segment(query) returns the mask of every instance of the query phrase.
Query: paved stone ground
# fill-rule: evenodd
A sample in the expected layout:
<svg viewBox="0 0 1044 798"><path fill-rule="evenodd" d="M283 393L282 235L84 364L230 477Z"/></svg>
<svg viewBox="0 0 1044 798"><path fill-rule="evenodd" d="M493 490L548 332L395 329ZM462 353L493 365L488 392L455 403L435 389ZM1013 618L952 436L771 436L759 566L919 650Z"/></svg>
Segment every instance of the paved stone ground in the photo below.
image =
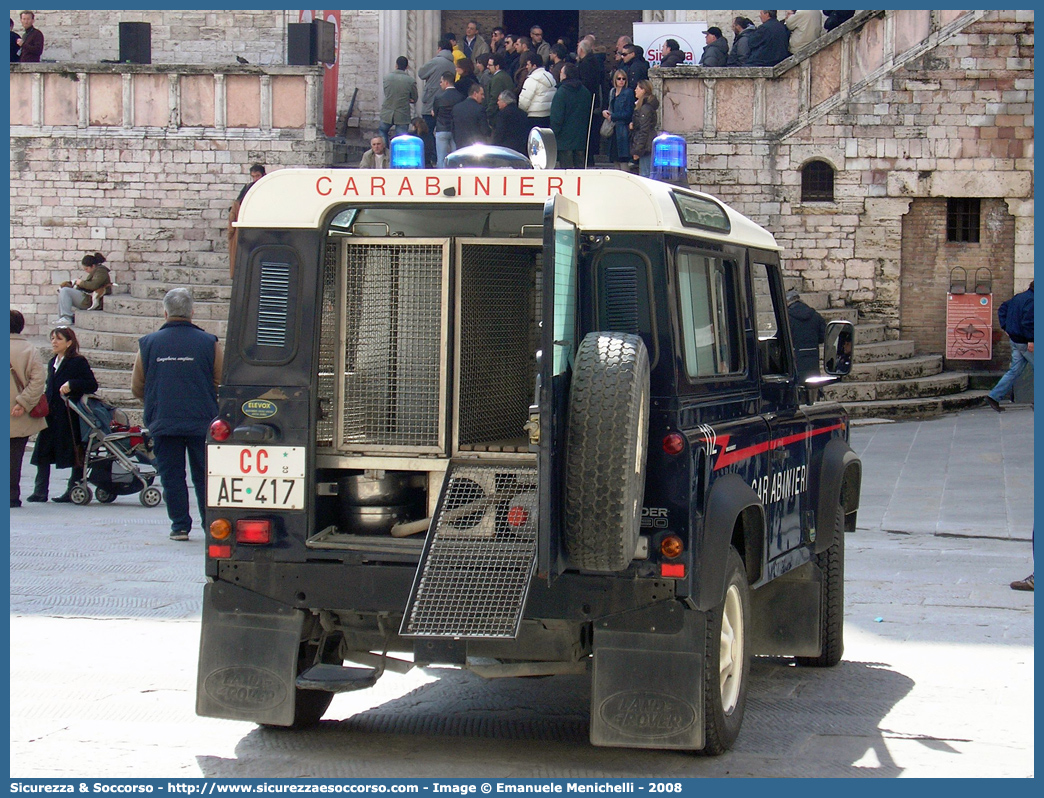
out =
<svg viewBox="0 0 1044 798"><path fill-rule="evenodd" d="M468 673L436 668L386 675L373 690L337 696L319 729L301 733L260 729L252 724L195 717L194 704L203 554L200 540L171 543L163 508L145 509L131 495L107 506L27 505L11 513L11 775L15 777L501 777L932 776L1033 776L1033 594L1012 592L1007 585L1033 568L1027 531L1032 524L1032 463L1032 413L981 410L929 421L856 427L852 443L864 458L864 503L856 533L847 536L846 659L834 670L798 669L787 660L756 660L743 732L733 752L712 760L676 752L592 748L587 741L589 681L585 676L484 681ZM992 487L961 485L967 461L981 462L1003 478ZM890 491L906 474L921 478L919 492ZM960 506L975 510L974 524L961 517ZM31 467L23 475L23 489L31 485Z"/></svg>

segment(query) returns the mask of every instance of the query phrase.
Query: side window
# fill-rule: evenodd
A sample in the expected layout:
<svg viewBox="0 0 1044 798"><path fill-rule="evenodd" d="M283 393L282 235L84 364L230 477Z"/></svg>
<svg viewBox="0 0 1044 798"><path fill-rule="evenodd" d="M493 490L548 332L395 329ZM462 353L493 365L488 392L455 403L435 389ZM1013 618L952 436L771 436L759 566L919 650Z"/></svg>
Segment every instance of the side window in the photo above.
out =
<svg viewBox="0 0 1044 798"><path fill-rule="evenodd" d="M763 375L790 375L790 364L782 332L785 309L782 305L782 298L773 289L768 266L754 262L751 269L754 309L757 331L759 355L761 363L761 371Z"/></svg>
<svg viewBox="0 0 1044 798"><path fill-rule="evenodd" d="M257 250L252 254L248 305L244 309L246 318L245 333L241 344L244 357L250 362L277 365L289 362L294 356L297 346L297 324L298 282L300 274L299 258L292 248L284 246L267 246Z"/></svg>
<svg viewBox="0 0 1044 798"><path fill-rule="evenodd" d="M743 367L739 340L737 267L733 262L685 248L679 248L676 253L684 362L686 373L691 378L703 378L740 372Z"/></svg>

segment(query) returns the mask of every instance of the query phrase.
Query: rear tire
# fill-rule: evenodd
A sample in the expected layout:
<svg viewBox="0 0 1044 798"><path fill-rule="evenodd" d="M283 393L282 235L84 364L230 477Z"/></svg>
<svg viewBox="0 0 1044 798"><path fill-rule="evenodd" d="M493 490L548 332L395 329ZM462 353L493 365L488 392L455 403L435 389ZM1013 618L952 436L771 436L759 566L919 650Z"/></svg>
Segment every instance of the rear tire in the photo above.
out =
<svg viewBox="0 0 1044 798"><path fill-rule="evenodd" d="M579 346L574 365L570 397L565 470L564 533L566 547L574 567L592 571L623 571L634 558L640 529L645 480L649 395L649 356L642 338L632 334L600 332L587 334Z"/></svg>
<svg viewBox="0 0 1044 798"><path fill-rule="evenodd" d="M730 547L726 565L726 586L724 599L711 613L707 627L706 649L704 667L704 724L705 744L701 753L714 756L719 755L731 748L739 734L745 709L751 658L747 638L751 615L749 586L744 565L736 549Z"/></svg>
<svg viewBox="0 0 1044 798"><path fill-rule="evenodd" d="M843 636L844 608L844 563L845 509L840 503L837 510L834 541L826 550L814 556L813 561L822 572L820 612L821 652L818 657L795 657L796 663L801 666L812 667L830 667L840 663L844 648Z"/></svg>
<svg viewBox="0 0 1044 798"><path fill-rule="evenodd" d="M95 497L98 502L105 504L111 503L115 501L118 496L114 493L110 493L103 488L99 487L95 491Z"/></svg>

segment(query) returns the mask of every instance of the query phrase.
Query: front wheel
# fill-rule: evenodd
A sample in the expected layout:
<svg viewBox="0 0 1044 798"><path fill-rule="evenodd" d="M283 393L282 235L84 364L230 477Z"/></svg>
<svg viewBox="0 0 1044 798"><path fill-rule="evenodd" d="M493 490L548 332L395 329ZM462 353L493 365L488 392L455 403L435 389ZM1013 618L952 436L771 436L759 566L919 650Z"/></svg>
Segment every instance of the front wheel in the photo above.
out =
<svg viewBox="0 0 1044 798"><path fill-rule="evenodd" d="M77 505L86 505L90 503L93 497L89 488L88 488L79 485L72 488L69 493L69 497L72 502Z"/></svg>
<svg viewBox="0 0 1044 798"><path fill-rule="evenodd" d="M142 490L139 495L139 499L142 505L150 508L159 505L163 497L162 493L157 487L149 486Z"/></svg>
<svg viewBox="0 0 1044 798"><path fill-rule="evenodd" d="M95 498L101 503L109 504L115 501L117 497L116 493L111 493L103 488L98 487L95 492Z"/></svg>
<svg viewBox="0 0 1044 798"><path fill-rule="evenodd" d="M731 748L739 733L745 708L751 660L747 637L751 616L749 586L744 565L736 549L730 548L726 564L727 573L725 594L720 604L713 610L708 623L704 669L704 720L705 742L703 753L707 755L720 755Z"/></svg>

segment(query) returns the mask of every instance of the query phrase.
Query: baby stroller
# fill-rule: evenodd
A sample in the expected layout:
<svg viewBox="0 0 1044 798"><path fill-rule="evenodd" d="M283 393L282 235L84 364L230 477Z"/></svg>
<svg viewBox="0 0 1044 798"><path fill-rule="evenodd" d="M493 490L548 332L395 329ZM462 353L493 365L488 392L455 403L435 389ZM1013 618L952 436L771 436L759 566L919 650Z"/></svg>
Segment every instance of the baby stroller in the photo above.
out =
<svg viewBox="0 0 1044 798"><path fill-rule="evenodd" d="M95 496L101 503L112 503L118 496L138 493L141 504L147 507L156 507L164 499L161 490L152 485L157 476L151 438L147 429L130 425L125 413L112 405L94 396L84 396L76 401L66 401L69 408L79 417L84 449L84 479L70 490L70 498L76 505L87 505ZM90 485L96 487L93 496Z"/></svg>

